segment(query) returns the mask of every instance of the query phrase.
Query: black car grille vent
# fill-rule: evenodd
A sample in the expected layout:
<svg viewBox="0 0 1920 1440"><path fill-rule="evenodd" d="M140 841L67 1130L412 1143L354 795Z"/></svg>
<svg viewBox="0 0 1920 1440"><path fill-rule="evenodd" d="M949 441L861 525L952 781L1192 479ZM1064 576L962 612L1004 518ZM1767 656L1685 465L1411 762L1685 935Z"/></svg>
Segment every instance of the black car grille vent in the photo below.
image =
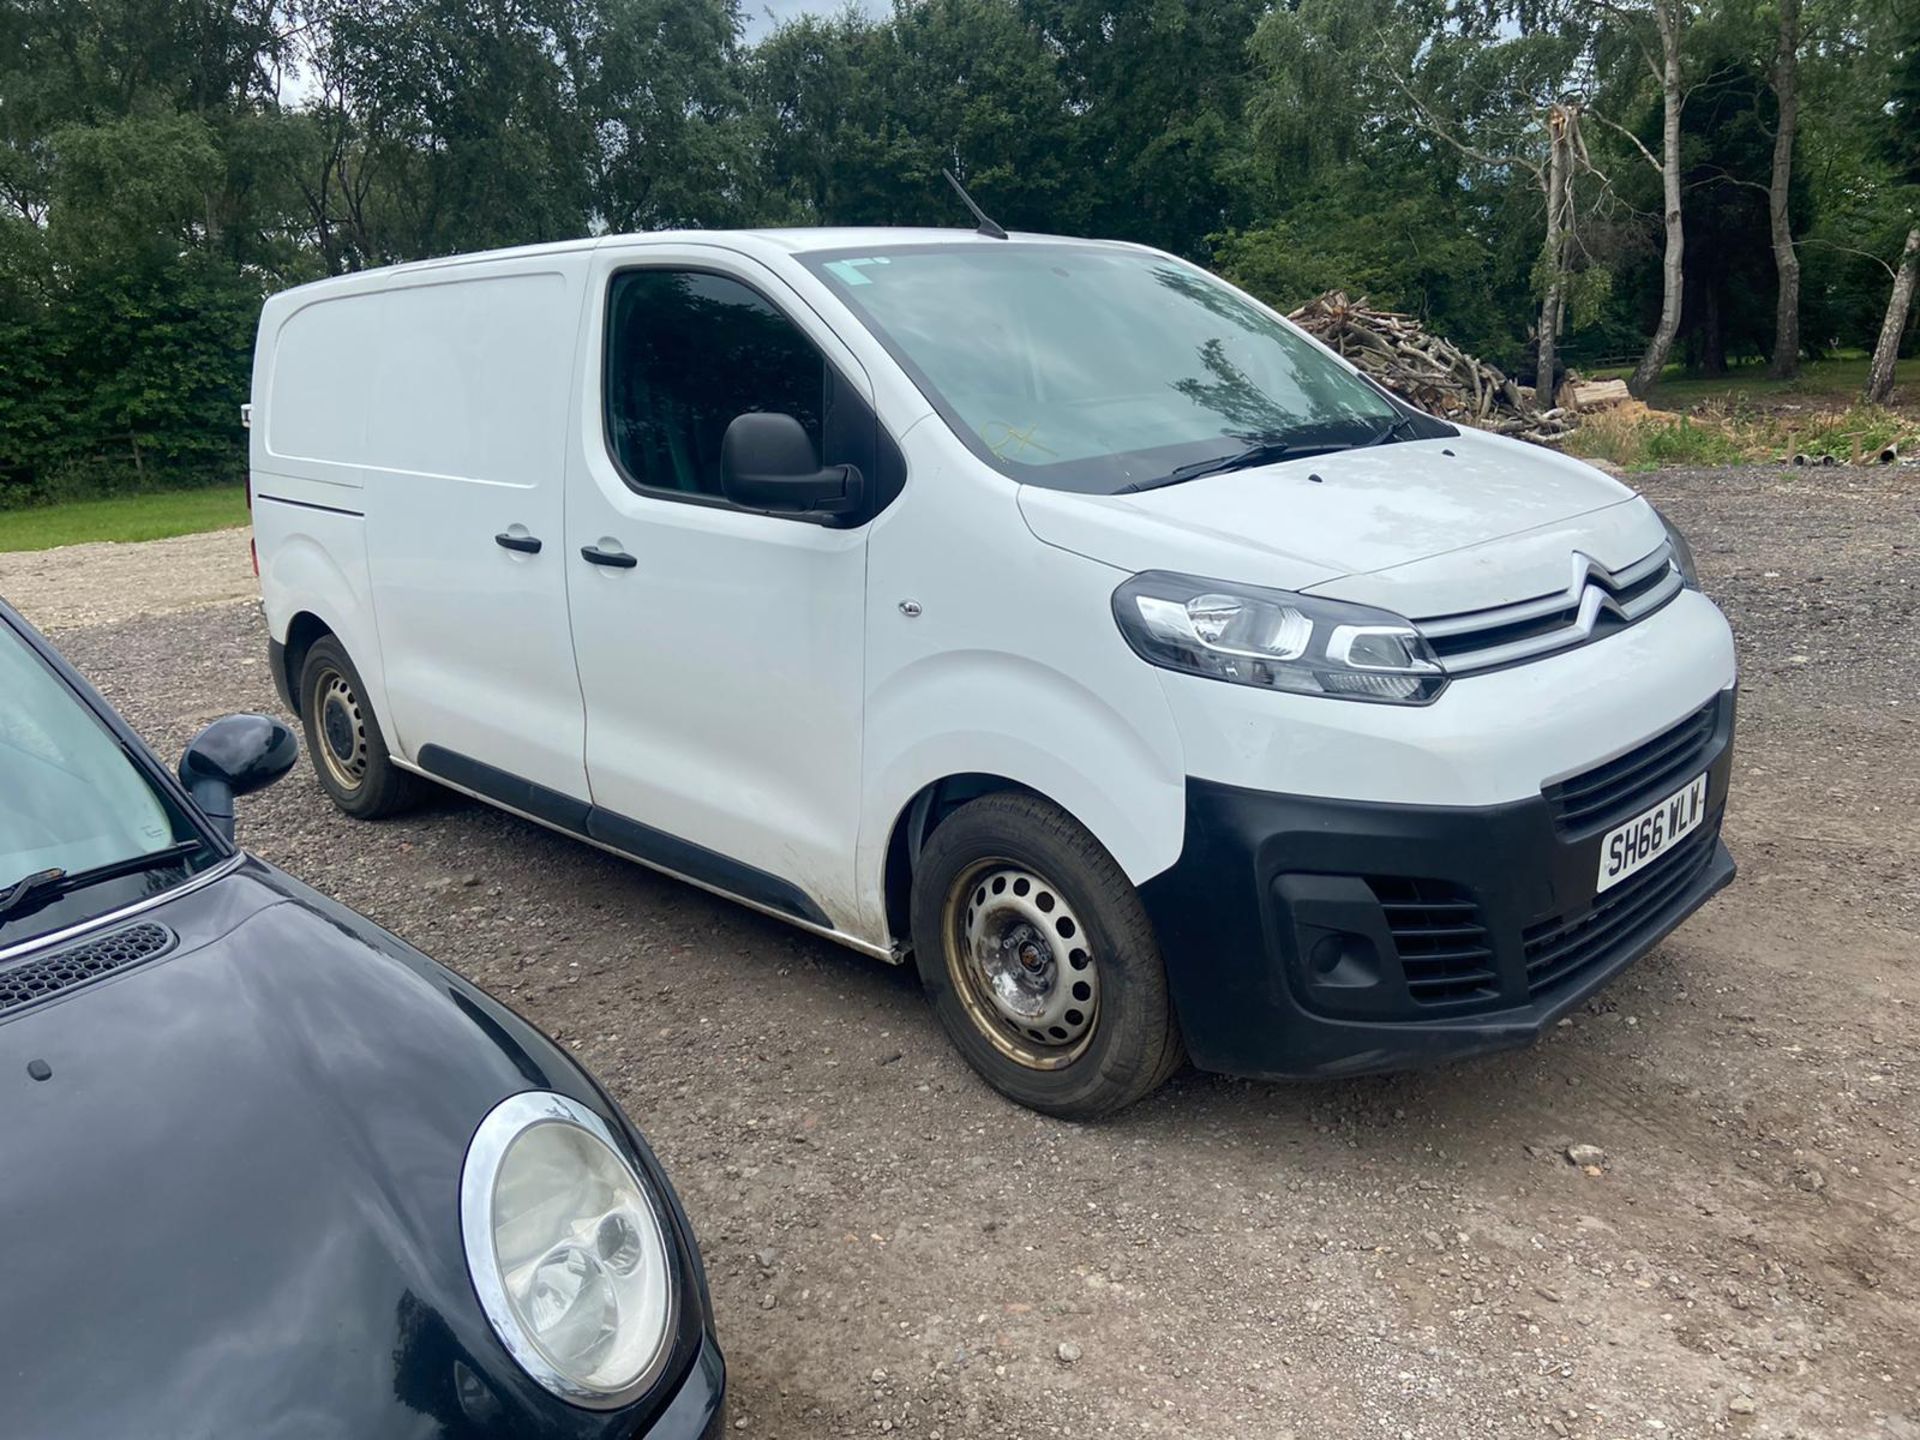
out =
<svg viewBox="0 0 1920 1440"><path fill-rule="evenodd" d="M110 972L163 953L172 947L176 937L168 928L156 923L147 922L130 925L51 954L18 965L0 967L0 1014L32 1004L51 995L88 982Z"/></svg>
<svg viewBox="0 0 1920 1440"><path fill-rule="evenodd" d="M1664 798L1705 768L1705 756L1716 731L1720 701L1714 700L1668 730L1619 757L1543 790L1560 833L1576 833L1621 822Z"/></svg>
<svg viewBox="0 0 1920 1440"><path fill-rule="evenodd" d="M1718 833L1716 824L1687 837L1671 852L1601 895L1591 909L1580 915L1544 921L1522 932L1530 996L1537 998L1601 958L1619 953L1681 898L1711 860Z"/></svg>
<svg viewBox="0 0 1920 1440"><path fill-rule="evenodd" d="M1367 879L1383 909L1412 1000L1429 1005L1484 999L1497 994L1498 982L1486 929L1473 895L1456 885L1438 880L1380 876Z"/></svg>

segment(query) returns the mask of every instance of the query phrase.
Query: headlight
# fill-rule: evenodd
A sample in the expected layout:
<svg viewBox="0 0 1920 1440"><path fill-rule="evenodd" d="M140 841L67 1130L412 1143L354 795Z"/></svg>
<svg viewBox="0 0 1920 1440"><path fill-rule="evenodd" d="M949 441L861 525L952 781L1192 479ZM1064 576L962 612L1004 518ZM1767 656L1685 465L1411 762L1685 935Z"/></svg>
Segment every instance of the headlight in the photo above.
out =
<svg viewBox="0 0 1920 1440"><path fill-rule="evenodd" d="M1284 691L1379 703L1424 704L1439 696L1448 679L1426 641L1407 620L1382 610L1284 591L1234 585L1166 572L1145 572L1123 583L1114 593L1113 608L1121 630L1136 653L1154 665L1214 679Z"/></svg>
<svg viewBox="0 0 1920 1440"><path fill-rule="evenodd" d="M484 1118L469 1147L461 1179L461 1219L468 1268L485 1312L505 1347L536 1381L566 1401L589 1408L614 1408L636 1399L657 1376L670 1348L676 1298L664 1228L649 1189L601 1118L566 1096L528 1091L505 1099Z"/></svg>
<svg viewBox="0 0 1920 1440"><path fill-rule="evenodd" d="M1697 591L1701 589L1694 556L1690 545L1683 535L1664 514L1655 507L1655 512L1665 529L1676 565L1686 587Z"/></svg>

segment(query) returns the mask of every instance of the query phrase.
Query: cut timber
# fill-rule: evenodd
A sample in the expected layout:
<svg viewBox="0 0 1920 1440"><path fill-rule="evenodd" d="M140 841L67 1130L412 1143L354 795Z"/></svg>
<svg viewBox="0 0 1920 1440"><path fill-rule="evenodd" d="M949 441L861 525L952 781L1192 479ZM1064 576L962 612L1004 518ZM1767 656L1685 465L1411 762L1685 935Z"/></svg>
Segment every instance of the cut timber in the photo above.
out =
<svg viewBox="0 0 1920 1440"><path fill-rule="evenodd" d="M1590 380L1572 379L1562 388L1562 400L1577 410L1594 410L1627 402L1632 397L1625 379Z"/></svg>
<svg viewBox="0 0 1920 1440"><path fill-rule="evenodd" d="M1330 291L1291 313L1289 318L1381 385L1425 411L1467 425L1540 442L1552 442L1578 426L1578 413L1566 406L1541 410L1526 391L1494 366L1425 331L1411 316L1373 308L1338 291Z"/></svg>

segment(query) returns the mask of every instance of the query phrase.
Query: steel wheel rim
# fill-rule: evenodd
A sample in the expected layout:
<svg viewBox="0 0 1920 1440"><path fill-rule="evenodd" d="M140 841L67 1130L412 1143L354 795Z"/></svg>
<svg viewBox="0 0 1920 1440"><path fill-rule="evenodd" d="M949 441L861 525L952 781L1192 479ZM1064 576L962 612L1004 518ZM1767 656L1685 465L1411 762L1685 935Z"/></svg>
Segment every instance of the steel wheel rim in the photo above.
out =
<svg viewBox="0 0 1920 1440"><path fill-rule="evenodd" d="M356 790L364 781L370 763L366 720L358 697L344 675L336 669L328 668L317 677L314 689L315 751L330 778L344 790Z"/></svg>
<svg viewBox="0 0 1920 1440"><path fill-rule="evenodd" d="M1010 1060L1033 1070L1055 1070L1070 1064L1086 1051L1096 1031L1099 1011L1099 973L1084 924L1061 889L1032 867L1001 858L973 864L949 889L943 927L949 981L976 1029Z"/></svg>

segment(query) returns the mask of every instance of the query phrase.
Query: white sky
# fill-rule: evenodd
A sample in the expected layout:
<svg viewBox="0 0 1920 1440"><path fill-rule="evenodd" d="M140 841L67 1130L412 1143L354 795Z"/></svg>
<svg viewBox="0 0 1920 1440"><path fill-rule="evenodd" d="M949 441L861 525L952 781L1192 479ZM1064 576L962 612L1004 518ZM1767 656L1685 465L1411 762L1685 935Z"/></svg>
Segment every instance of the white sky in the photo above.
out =
<svg viewBox="0 0 1920 1440"><path fill-rule="evenodd" d="M746 24L745 37L750 43L759 40L779 22L805 13L830 14L842 9L842 0L742 0L742 14ZM891 7L887 0L858 0L859 8L876 17L890 13Z"/></svg>

